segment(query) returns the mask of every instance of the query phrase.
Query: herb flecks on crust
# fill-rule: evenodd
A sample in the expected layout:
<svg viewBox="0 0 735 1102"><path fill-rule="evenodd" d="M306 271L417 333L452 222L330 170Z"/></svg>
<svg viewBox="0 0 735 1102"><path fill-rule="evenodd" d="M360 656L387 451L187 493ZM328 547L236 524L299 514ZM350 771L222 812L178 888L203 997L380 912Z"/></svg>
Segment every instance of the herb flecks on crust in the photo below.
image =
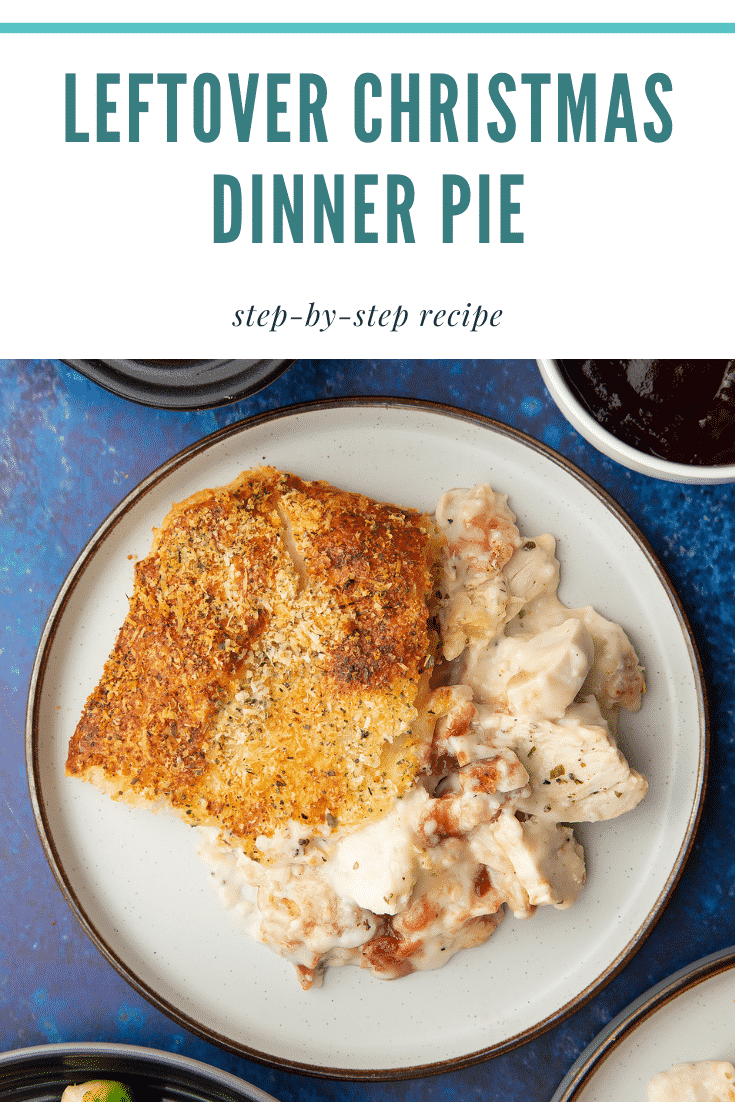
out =
<svg viewBox="0 0 735 1102"><path fill-rule="evenodd" d="M426 712L429 670L435 645L427 604L434 588L430 523L419 514L264 467L244 473L229 486L201 492L172 508L155 537L152 553L137 565L129 611L99 685L90 696L70 745L66 772L93 781L116 798L134 802L163 801L191 822L213 824L232 834L250 855L257 856L256 840L298 821L307 836L357 824L372 814L380 814L410 788L425 764L431 721Z"/></svg>

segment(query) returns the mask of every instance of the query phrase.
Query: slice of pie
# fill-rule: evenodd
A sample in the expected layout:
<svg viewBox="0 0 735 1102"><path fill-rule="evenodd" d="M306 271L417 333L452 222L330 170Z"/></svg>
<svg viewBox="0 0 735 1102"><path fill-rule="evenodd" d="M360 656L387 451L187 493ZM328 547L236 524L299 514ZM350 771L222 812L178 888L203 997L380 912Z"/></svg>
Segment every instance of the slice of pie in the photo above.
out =
<svg viewBox="0 0 735 1102"><path fill-rule="evenodd" d="M255 841L286 832L302 840L352 826L384 811L409 789L427 761L436 714L429 710L429 678L436 645L429 607L436 584L437 539L430 520L419 513L265 467L244 472L231 485L202 491L173 507L155 535L151 553L135 567L135 584L127 616L99 684L89 698L69 746L67 773L93 782L115 798L142 804L158 801L175 809L190 823L214 825L232 836L248 855L264 858Z"/></svg>

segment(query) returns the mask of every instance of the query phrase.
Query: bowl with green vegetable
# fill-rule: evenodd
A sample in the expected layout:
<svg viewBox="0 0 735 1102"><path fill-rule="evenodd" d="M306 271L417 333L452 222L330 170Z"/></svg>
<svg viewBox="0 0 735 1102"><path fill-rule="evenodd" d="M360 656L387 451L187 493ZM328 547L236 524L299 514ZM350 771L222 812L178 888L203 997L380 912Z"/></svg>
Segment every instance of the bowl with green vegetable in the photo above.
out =
<svg viewBox="0 0 735 1102"><path fill-rule="evenodd" d="M225 1071L179 1054L128 1045L98 1042L81 1042L65 1044L52 1044L0 1053L0 1102L277 1102L270 1094Z"/></svg>

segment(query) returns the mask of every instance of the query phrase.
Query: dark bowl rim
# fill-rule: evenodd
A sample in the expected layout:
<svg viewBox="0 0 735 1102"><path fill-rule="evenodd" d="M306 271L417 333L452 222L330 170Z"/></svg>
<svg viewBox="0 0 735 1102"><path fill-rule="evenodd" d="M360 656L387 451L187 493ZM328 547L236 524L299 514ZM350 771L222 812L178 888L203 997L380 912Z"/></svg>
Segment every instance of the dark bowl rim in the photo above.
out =
<svg viewBox="0 0 735 1102"><path fill-rule="evenodd" d="M143 378L127 370L125 365L145 362L119 359L63 359L59 361L112 394L144 406L175 411L190 412L218 408L247 398L268 386L295 363L295 359L254 360L226 359L190 360L190 364L205 365L221 364L218 376L208 380L198 376L195 368L170 368L167 381L154 379L154 371L148 372L149 378Z"/></svg>
<svg viewBox="0 0 735 1102"><path fill-rule="evenodd" d="M70 1083L102 1075L106 1077L113 1075L124 1081L125 1074L141 1078L148 1074L164 1081L163 1087L202 1090L207 1087L207 1095L200 1095L202 1102L224 1102L225 1096L219 1093L216 1098L211 1088L227 1091L226 1102L278 1102L274 1097L262 1089L225 1070L185 1055L136 1045L112 1042L80 1042L52 1043L8 1050L0 1054L0 1099L4 1095L3 1077L8 1081L8 1071L15 1070L23 1075L23 1087L40 1086L51 1077L56 1081L63 1076ZM78 1061L80 1075L76 1075L74 1065Z"/></svg>

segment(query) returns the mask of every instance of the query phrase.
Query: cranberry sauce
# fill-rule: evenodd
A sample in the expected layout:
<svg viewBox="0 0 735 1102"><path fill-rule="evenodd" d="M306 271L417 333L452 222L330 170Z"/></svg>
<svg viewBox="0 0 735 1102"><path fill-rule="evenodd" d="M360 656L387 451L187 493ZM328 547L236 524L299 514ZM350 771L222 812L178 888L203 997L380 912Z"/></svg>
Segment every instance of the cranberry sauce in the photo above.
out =
<svg viewBox="0 0 735 1102"><path fill-rule="evenodd" d="M631 359L627 360L561 360L557 362L579 399L600 425L623 442L649 454L673 462L703 466L735 462L735 360L681 360Z"/></svg>

